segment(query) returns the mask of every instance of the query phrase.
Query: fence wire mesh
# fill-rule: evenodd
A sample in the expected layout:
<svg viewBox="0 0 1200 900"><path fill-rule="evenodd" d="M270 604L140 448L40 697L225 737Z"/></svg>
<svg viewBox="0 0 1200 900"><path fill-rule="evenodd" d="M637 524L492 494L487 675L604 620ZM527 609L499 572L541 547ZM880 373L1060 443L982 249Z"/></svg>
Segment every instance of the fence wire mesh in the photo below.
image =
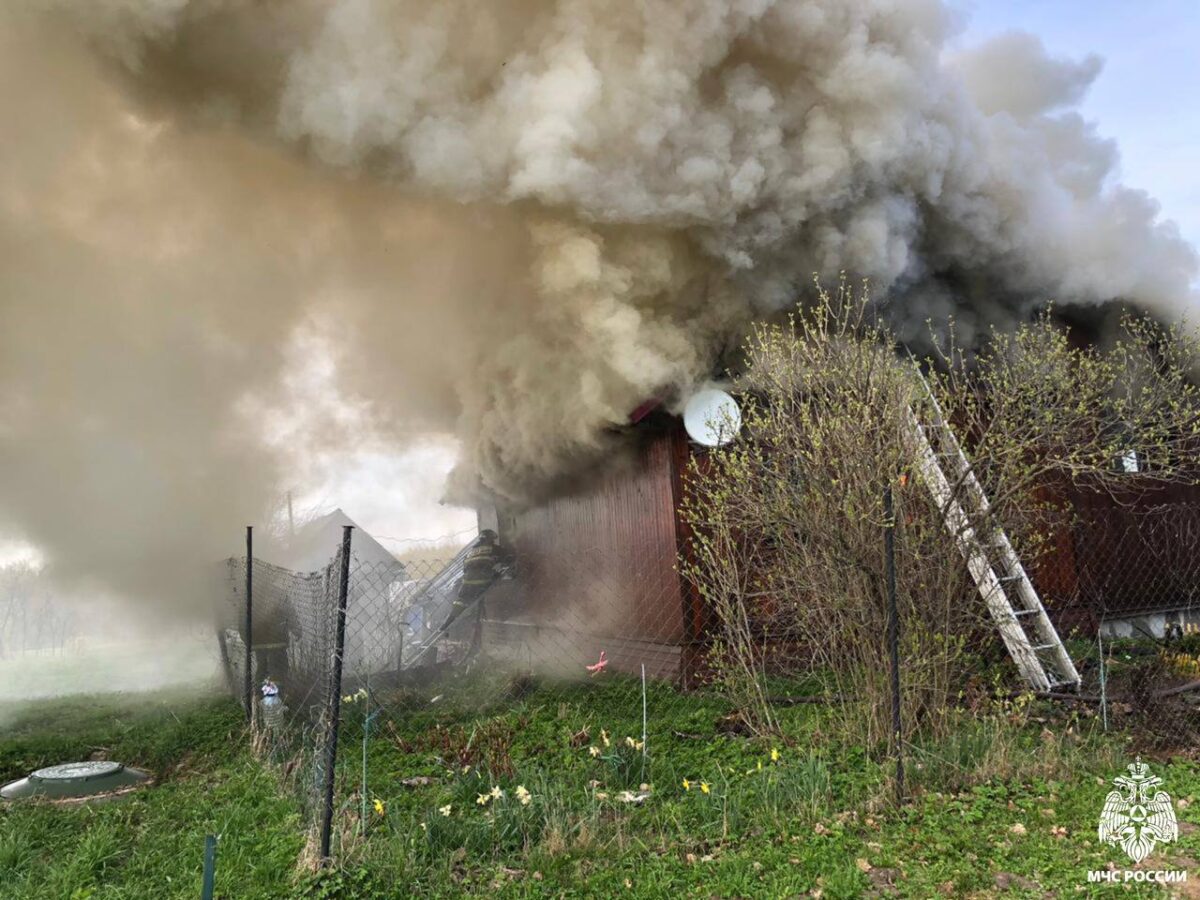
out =
<svg viewBox="0 0 1200 900"><path fill-rule="evenodd" d="M382 824L388 808L412 808L429 785L453 779L461 795L440 810L485 800L506 779L549 779L555 766L594 764L587 783L593 792L638 804L650 782L687 778L666 752L743 733L735 700L719 686L721 643L714 639L713 612L692 601L678 568L626 547L621 554L600 547L567 559L500 559L488 589L458 606L469 549L396 563L351 557L340 693L340 744L335 772L334 857ZM1083 515L1032 574L1084 680L1078 692L1061 704L1104 729L1124 729L1147 746L1186 747L1200 743L1196 682L1200 677L1200 506L1173 504L1116 515ZM339 660L335 652L339 559L332 545L326 567L302 574L254 560L252 671L257 707L257 741L294 785L315 844L322 811L326 752L333 733L332 689ZM772 629L770 601L746 612L772 661L772 703L782 710L817 699L811 654L784 629ZM227 611L218 632L230 690L240 698L244 681L245 561L227 561ZM1018 687L994 630L981 615L976 682L943 687L966 705L974 692ZM523 728L535 728L536 710L550 710L556 727L530 759L512 752ZM981 598L964 576L961 603L982 607ZM268 679L280 688L277 700L265 700L260 689ZM914 690L921 672L904 670L904 691ZM432 813L414 813L428 828ZM879 659L887 657L881 632Z"/></svg>
<svg viewBox="0 0 1200 900"><path fill-rule="evenodd" d="M1200 601L1200 506L1192 502L1082 510L1042 567L1041 585L1082 677L1078 702L1096 709L1106 727L1131 730L1145 745L1169 749L1200 745Z"/></svg>

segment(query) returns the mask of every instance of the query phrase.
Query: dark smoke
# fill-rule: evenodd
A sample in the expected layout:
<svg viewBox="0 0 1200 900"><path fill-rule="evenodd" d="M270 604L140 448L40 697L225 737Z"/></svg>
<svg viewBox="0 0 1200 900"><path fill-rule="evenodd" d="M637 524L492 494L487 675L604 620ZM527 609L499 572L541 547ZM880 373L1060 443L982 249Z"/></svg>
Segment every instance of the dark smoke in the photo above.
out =
<svg viewBox="0 0 1200 900"><path fill-rule="evenodd" d="M650 394L686 395L751 319L789 308L814 274L870 277L902 334L912 337L954 315L966 333L1015 320L1046 300L1085 309L1124 299L1171 320L1195 310L1196 255L1148 196L1115 183L1116 149L1073 111L1101 64L1051 59L1036 38L1013 34L947 60L953 18L937 0L708 0L437 2L394 0L43 0L0 15L0 107L7 123L0 149L0 528L32 538L63 565L154 595L164 578L134 563L218 554L216 535L256 515L292 456L346 439L335 414L317 408L301 442L270 440L263 411L305 402L287 389L286 347L298 332L318 330L334 347L344 389L358 398L361 426L396 444L436 431L462 438L464 480L509 497L528 497L606 448L602 434Z"/></svg>

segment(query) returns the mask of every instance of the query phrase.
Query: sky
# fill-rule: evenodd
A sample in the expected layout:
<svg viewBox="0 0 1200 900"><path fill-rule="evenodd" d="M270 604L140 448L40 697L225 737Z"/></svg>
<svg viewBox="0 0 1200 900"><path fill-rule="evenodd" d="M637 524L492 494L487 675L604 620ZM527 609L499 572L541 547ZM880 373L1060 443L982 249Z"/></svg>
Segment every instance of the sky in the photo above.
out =
<svg viewBox="0 0 1200 900"><path fill-rule="evenodd" d="M1193 0L976 0L954 3L970 17L958 44L971 45L1008 30L1023 30L1038 35L1053 54L1074 58L1097 54L1105 65L1080 110L1084 117L1097 123L1101 135L1115 138L1120 149L1122 182L1145 190L1160 201L1164 216L1177 222L1187 240L1200 247L1200 34L1200 2Z"/></svg>

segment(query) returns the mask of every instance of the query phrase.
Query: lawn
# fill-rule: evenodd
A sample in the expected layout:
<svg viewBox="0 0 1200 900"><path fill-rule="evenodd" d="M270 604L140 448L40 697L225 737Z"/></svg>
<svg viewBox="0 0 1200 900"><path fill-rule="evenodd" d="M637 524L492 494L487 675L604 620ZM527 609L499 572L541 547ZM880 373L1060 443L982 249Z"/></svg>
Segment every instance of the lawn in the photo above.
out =
<svg viewBox="0 0 1200 900"><path fill-rule="evenodd" d="M303 842L295 804L279 790L278 780L248 752L239 707L222 697L162 692L155 694L82 696L21 707L0 704L0 779L6 781L48 764L100 755L149 769L156 776L155 786L111 802L69 807L27 802L0 809L0 898L198 898L205 834L221 834L218 890L223 898L295 897L291 872Z"/></svg>
<svg viewBox="0 0 1200 900"><path fill-rule="evenodd" d="M16 777L39 765L100 753L153 770L156 786L113 803L69 808L18 804L0 812L0 897L198 897L203 836L220 833L217 893L227 898L454 896L543 897L1042 896L1048 893L1098 895L1115 888L1086 883L1087 870L1127 866L1121 850L1099 845L1094 829L1110 782L1133 759L1122 737L1097 734L1093 721L1018 703L967 712L949 738L909 751L910 802L899 809L892 804L891 762L839 738L820 706L786 709L787 740L761 741L738 734L720 700L651 686L648 756L626 742L641 740L641 711L626 683L535 687L519 699L445 693L437 703L394 693L367 746L367 822L360 821L361 724L371 700L348 703L339 771L338 868L318 878L296 873L305 838L300 803L308 772L282 746L251 754L236 705L221 698L177 694L60 700L13 712L0 740L0 777ZM1198 878L1200 766L1182 757L1156 757L1151 763L1178 804L1181 838L1142 863L1142 869L1184 868ZM1162 890L1130 885L1134 896Z"/></svg>

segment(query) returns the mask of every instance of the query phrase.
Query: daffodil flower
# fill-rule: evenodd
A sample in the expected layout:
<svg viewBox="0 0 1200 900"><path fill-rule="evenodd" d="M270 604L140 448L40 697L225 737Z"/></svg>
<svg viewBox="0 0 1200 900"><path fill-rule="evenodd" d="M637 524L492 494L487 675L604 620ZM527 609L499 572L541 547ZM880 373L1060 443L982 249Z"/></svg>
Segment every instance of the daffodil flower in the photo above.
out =
<svg viewBox="0 0 1200 900"><path fill-rule="evenodd" d="M589 751L590 755L594 758L601 756L601 750L594 745L589 747Z"/></svg>
<svg viewBox="0 0 1200 900"><path fill-rule="evenodd" d="M490 799L489 795L485 793L479 793L476 801L478 805L482 806L486 806Z"/></svg>
<svg viewBox="0 0 1200 900"><path fill-rule="evenodd" d="M692 783L686 778L684 778L681 783L684 790L686 791L690 791Z"/></svg>
<svg viewBox="0 0 1200 900"><path fill-rule="evenodd" d="M529 804L531 801L531 794L523 785L519 785L515 790L515 794L520 803L524 806Z"/></svg>
<svg viewBox="0 0 1200 900"><path fill-rule="evenodd" d="M605 747L610 747L610 739L606 730L602 728L601 733L601 738L603 743Z"/></svg>
<svg viewBox="0 0 1200 900"><path fill-rule="evenodd" d="M377 798L373 802L374 811L381 816L385 815L385 805L383 801Z"/></svg>
<svg viewBox="0 0 1200 900"><path fill-rule="evenodd" d="M445 817L449 817L452 812L452 804L448 804L439 808L440 814Z"/></svg>
<svg viewBox="0 0 1200 900"><path fill-rule="evenodd" d="M493 786L490 792L490 796L494 799L499 799L504 796L504 792L497 786Z"/></svg>
<svg viewBox="0 0 1200 900"><path fill-rule="evenodd" d="M711 792L709 783L705 781L701 781L700 786L702 793L706 794L710 794Z"/></svg>
<svg viewBox="0 0 1200 900"><path fill-rule="evenodd" d="M780 751L776 748L772 748L770 752L770 757L772 762L778 762L780 758Z"/></svg>

